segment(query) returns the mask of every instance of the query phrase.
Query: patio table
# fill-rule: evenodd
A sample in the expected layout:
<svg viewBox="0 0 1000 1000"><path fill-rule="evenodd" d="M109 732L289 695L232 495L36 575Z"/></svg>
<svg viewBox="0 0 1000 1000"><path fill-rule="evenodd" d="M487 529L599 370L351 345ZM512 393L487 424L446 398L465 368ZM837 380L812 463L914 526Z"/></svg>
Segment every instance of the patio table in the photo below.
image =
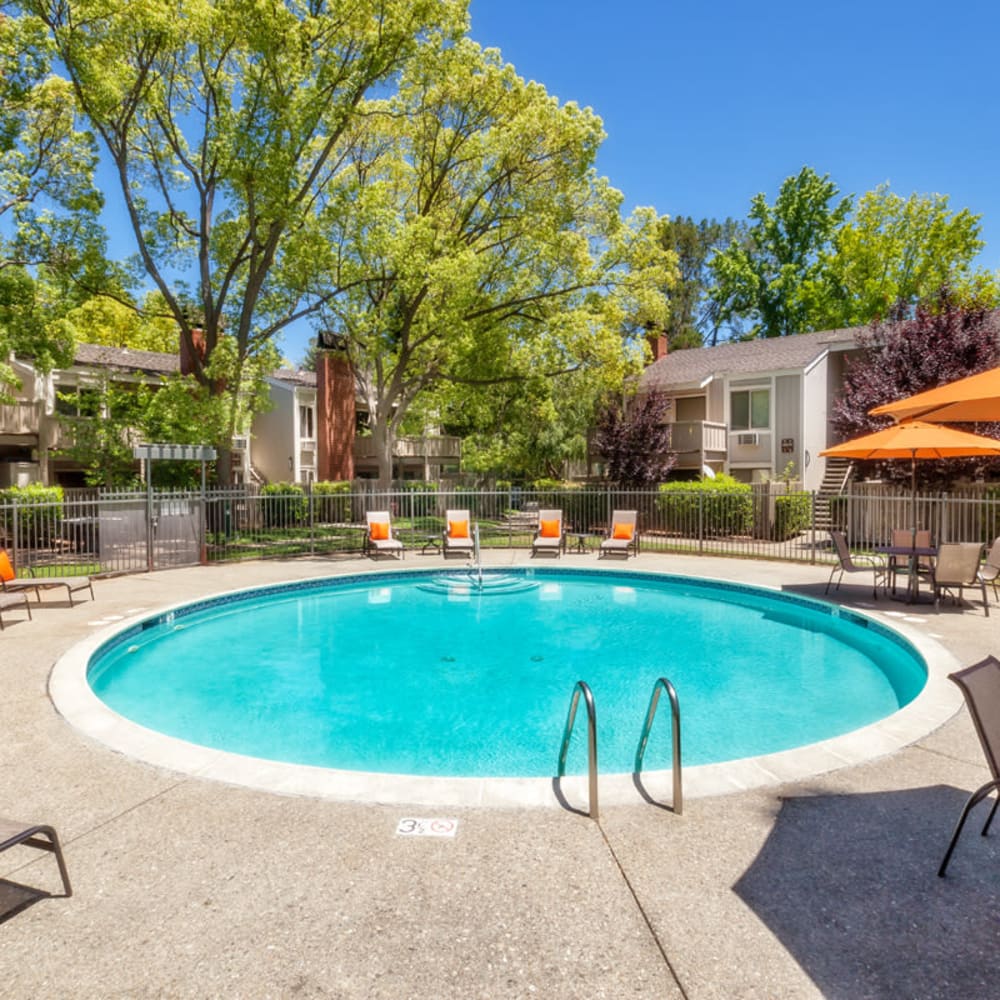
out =
<svg viewBox="0 0 1000 1000"><path fill-rule="evenodd" d="M938 550L936 546L879 545L878 545L874 548L881 553L906 559L908 568L908 581L905 601L910 604L919 602L919 575L917 571L918 561L921 557L937 557Z"/></svg>

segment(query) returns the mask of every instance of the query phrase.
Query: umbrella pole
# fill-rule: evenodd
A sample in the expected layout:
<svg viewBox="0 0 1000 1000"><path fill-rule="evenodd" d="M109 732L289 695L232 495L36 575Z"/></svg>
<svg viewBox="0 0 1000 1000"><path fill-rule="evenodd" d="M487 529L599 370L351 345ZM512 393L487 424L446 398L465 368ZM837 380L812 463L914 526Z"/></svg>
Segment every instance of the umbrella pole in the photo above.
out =
<svg viewBox="0 0 1000 1000"><path fill-rule="evenodd" d="M916 457L914 451L911 456L911 521L912 529L911 548L916 548L917 521L916 469Z"/></svg>

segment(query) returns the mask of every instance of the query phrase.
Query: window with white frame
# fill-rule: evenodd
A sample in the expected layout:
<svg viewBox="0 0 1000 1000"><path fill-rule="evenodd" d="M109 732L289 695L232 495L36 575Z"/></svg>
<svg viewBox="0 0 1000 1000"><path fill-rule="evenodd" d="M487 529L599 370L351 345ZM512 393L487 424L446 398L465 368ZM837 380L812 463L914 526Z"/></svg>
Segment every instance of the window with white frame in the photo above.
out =
<svg viewBox="0 0 1000 1000"><path fill-rule="evenodd" d="M314 410L312 406L308 405L300 405L299 410L299 433L301 438L308 439L312 439L315 437L314 416Z"/></svg>
<svg viewBox="0 0 1000 1000"><path fill-rule="evenodd" d="M770 427L770 388L739 390L732 391L730 397L730 429L734 431L765 429Z"/></svg>

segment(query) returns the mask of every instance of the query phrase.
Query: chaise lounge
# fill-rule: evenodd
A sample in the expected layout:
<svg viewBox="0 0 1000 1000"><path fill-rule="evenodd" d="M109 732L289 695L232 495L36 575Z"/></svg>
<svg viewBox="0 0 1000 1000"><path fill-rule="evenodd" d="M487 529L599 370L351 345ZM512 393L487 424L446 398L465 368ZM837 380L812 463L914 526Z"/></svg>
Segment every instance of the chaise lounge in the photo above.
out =
<svg viewBox="0 0 1000 1000"><path fill-rule="evenodd" d="M404 558L404 548L402 542L395 538L393 534L390 515L388 511L366 512L367 529L364 550L366 554L373 558L382 553L393 555L400 559Z"/></svg>
<svg viewBox="0 0 1000 1000"><path fill-rule="evenodd" d="M67 898L72 895L72 890L58 837L53 827L46 825L29 825L0 816L0 852L20 844L54 853L64 887L64 894Z"/></svg>
<svg viewBox="0 0 1000 1000"><path fill-rule="evenodd" d="M443 532L443 555L458 554L470 557L474 551L473 531L471 525L469 510L446 510L446 526Z"/></svg>
<svg viewBox="0 0 1000 1000"><path fill-rule="evenodd" d="M598 557L602 558L611 553L623 554L627 561L630 548L634 556L638 554L637 510L623 511L615 510L612 515L610 528L607 536L601 543Z"/></svg>
<svg viewBox="0 0 1000 1000"><path fill-rule="evenodd" d="M539 510L539 519L535 537L532 542L531 557L542 551L553 552L559 558L563 544L563 514L561 509Z"/></svg>
<svg viewBox="0 0 1000 1000"><path fill-rule="evenodd" d="M5 549L0 549L0 591L12 593L34 590L39 604L41 600L40 590L65 587L70 606L73 607L73 594L82 590L89 590L91 600L94 600L92 581L89 576L18 577Z"/></svg>

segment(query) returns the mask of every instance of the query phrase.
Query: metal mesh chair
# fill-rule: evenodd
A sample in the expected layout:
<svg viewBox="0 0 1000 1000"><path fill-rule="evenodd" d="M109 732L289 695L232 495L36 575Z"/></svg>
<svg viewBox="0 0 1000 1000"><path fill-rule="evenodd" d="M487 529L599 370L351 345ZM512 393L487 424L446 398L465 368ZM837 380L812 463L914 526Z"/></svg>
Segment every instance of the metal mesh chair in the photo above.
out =
<svg viewBox="0 0 1000 1000"><path fill-rule="evenodd" d="M830 535L838 562L832 569L824 593L828 593L835 575L837 575L837 584L835 589L839 589L844 574L861 573L873 573L873 597L877 597L877 589L880 582L885 590L888 578L888 569L886 561L878 555L851 555L845 533L831 529Z"/></svg>
<svg viewBox="0 0 1000 1000"><path fill-rule="evenodd" d="M970 667L949 675L962 691L991 774L991 779L971 794L963 809L937 874L943 877L965 823L972 809L994 791L1000 789L1000 662L992 655ZM1000 795L994 802L981 833L986 836L1000 802Z"/></svg>

